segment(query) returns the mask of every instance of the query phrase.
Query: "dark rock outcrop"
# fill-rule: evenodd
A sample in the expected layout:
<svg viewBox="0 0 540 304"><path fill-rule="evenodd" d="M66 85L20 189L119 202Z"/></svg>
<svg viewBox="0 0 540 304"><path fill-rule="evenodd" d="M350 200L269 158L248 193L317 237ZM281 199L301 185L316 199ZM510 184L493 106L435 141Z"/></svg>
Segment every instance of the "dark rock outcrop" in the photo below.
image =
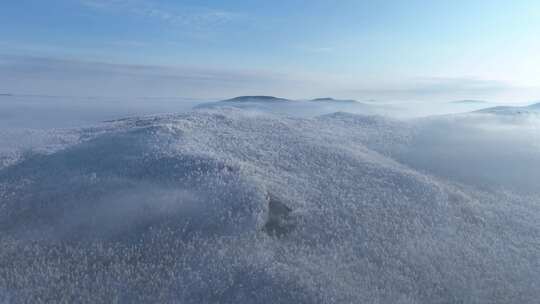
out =
<svg viewBox="0 0 540 304"><path fill-rule="evenodd" d="M269 195L268 198L269 209L267 221L263 228L264 232L271 236L282 237L288 234L295 228L296 224L294 218L291 214L293 210L278 199L274 195Z"/></svg>

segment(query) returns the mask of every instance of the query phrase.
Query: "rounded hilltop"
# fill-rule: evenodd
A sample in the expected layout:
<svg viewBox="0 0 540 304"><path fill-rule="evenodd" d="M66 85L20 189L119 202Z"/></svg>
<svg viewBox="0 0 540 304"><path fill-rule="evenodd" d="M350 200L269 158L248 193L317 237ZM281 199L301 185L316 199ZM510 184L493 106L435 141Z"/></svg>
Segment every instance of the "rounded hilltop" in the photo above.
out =
<svg viewBox="0 0 540 304"><path fill-rule="evenodd" d="M289 102L290 100L288 99L271 96L266 96L260 95L262 96L242 96L236 97L229 99L224 100L221 102Z"/></svg>

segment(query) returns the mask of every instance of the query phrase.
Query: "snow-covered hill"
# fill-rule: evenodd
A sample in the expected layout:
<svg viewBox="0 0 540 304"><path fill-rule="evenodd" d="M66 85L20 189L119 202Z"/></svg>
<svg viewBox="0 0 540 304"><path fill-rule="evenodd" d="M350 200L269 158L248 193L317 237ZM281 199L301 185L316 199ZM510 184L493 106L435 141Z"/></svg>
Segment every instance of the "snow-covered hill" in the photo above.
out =
<svg viewBox="0 0 540 304"><path fill-rule="evenodd" d="M235 109L214 109L182 114L131 118L73 131L80 135L65 148L27 153L0 171L0 302L117 302L222 303L534 303L540 296L540 268L540 206L538 197L480 190L415 170L397 157L415 142L418 126L382 117L337 113L314 118L287 118L279 115Z"/></svg>

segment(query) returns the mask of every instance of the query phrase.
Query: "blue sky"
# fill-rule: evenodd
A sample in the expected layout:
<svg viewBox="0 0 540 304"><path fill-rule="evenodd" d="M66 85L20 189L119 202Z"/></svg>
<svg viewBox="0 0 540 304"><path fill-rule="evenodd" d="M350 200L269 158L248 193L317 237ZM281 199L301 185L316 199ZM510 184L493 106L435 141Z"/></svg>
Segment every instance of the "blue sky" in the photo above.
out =
<svg viewBox="0 0 540 304"><path fill-rule="evenodd" d="M86 95L96 93L107 95L176 95L207 98L247 94L272 94L295 98L326 95L363 99L448 99L471 98L516 101L540 99L540 5L539 1L460 0L452 1L394 1L324 0L252 1L242 0L220 1L126 0L7 0L2 3L0 13L0 81L0 90L29 93ZM154 77L161 80L143 89Z"/></svg>

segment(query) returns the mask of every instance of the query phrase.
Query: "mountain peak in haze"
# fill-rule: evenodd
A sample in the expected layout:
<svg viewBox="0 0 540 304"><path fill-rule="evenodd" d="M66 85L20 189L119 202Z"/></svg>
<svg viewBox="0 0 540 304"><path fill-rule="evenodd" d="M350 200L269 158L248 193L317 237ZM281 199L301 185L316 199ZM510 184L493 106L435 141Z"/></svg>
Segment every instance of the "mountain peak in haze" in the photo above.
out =
<svg viewBox="0 0 540 304"><path fill-rule="evenodd" d="M291 100L280 98L272 96L238 96L240 97L230 98L232 99L223 100L223 102L287 102Z"/></svg>

